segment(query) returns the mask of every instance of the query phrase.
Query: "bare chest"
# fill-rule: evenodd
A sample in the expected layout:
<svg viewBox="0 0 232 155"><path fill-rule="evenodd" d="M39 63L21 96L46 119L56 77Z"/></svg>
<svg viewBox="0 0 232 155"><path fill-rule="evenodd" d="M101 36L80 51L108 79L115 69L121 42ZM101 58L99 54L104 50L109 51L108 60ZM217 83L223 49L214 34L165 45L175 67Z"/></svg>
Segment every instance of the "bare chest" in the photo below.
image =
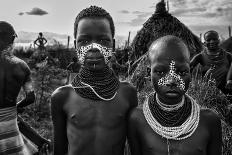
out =
<svg viewBox="0 0 232 155"><path fill-rule="evenodd" d="M140 136L141 142L143 145L143 150L144 154L149 155L155 155L153 154L162 155L168 155L166 154L173 155L205 155L207 150L207 145L209 137L209 133L208 132L204 127L204 126L199 125L198 127L191 137L187 138L183 140L169 140L163 137L162 137L153 131L148 124L145 124L144 127L140 128Z"/></svg>
<svg viewBox="0 0 232 155"><path fill-rule="evenodd" d="M75 96L70 97L70 98L66 104L65 109L67 116L68 122L77 128L81 129L86 128L92 128L96 127L105 128L116 128L122 124L124 124L126 120L126 116L129 109L129 104L123 97L118 94L112 101L93 101L91 100L78 97L74 95Z"/></svg>

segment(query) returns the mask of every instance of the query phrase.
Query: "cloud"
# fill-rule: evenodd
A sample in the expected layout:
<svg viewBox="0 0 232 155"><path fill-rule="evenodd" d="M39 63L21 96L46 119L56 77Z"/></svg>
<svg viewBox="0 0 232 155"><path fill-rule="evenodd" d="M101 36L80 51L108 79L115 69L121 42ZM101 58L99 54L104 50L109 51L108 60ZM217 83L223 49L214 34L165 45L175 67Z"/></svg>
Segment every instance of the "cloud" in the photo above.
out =
<svg viewBox="0 0 232 155"><path fill-rule="evenodd" d="M31 10L32 11L27 12L25 13L29 15L33 15L42 16L48 14L48 12L39 8L36 7Z"/></svg>
<svg viewBox="0 0 232 155"><path fill-rule="evenodd" d="M195 8L181 9L177 9L173 11L170 11L171 14L175 16L186 16L184 17L189 16L198 16L200 14L205 13L203 12L207 11L207 9L203 7L201 8Z"/></svg>
<svg viewBox="0 0 232 155"><path fill-rule="evenodd" d="M149 17L151 16L153 12L145 12L135 11L131 13L138 15L137 16L137 17L128 22L123 22L123 24L126 24L130 26L141 26L148 18Z"/></svg>
<svg viewBox="0 0 232 155"><path fill-rule="evenodd" d="M127 10L120 10L119 13L125 14L129 14L130 12Z"/></svg>
<svg viewBox="0 0 232 155"><path fill-rule="evenodd" d="M170 1L170 13L177 17L178 18L182 18L188 19L186 18L193 19L199 19L198 22L201 20L201 22L205 20L204 24L208 21L216 21L213 23L217 24L221 24L224 25L229 24L232 20L232 1L230 0L182 0L177 0L173 1ZM190 23L194 24L195 20Z"/></svg>
<svg viewBox="0 0 232 155"><path fill-rule="evenodd" d="M132 14L141 14L146 12L138 11L133 11Z"/></svg>
<svg viewBox="0 0 232 155"><path fill-rule="evenodd" d="M202 25L206 24L210 25L226 25L231 24L232 18L232 1L230 0L177 0L172 0L174 1L169 0L169 7L170 13L176 17L181 21L188 25ZM125 22L122 23L134 27L138 26L142 26L143 23L154 13L154 9L156 5L157 4L152 4L150 8L154 8L152 9L147 8L150 11L141 11L137 10L130 12L135 16L131 21Z"/></svg>
<svg viewBox="0 0 232 155"><path fill-rule="evenodd" d="M24 15L24 12L19 12L18 15L20 16Z"/></svg>

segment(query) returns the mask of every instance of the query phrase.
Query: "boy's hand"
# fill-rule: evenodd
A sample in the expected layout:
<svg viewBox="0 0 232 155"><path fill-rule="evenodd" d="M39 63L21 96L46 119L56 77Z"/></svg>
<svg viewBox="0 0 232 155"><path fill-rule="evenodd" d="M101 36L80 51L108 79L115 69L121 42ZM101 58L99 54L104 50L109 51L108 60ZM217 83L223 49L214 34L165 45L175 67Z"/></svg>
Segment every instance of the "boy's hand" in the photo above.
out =
<svg viewBox="0 0 232 155"><path fill-rule="evenodd" d="M47 143L45 143L39 150L39 155L52 155L52 153L51 144L50 146L51 142Z"/></svg>

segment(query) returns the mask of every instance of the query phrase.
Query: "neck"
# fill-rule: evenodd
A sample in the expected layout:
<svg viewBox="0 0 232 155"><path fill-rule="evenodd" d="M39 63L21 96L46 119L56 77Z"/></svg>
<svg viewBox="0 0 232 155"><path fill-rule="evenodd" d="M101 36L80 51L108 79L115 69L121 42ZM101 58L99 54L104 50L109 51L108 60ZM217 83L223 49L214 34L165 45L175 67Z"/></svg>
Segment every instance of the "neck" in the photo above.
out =
<svg viewBox="0 0 232 155"><path fill-rule="evenodd" d="M87 67L82 67L80 71L80 77L83 78L90 79L95 78L99 79L97 78L101 78L99 80L102 78L103 78L107 77L106 78L111 75L111 71L109 67L106 65L103 69L99 70L94 70Z"/></svg>
<svg viewBox="0 0 232 155"><path fill-rule="evenodd" d="M0 51L0 58L2 59L6 59L11 57L12 55L12 47L13 49L12 45L10 45L4 48L4 49Z"/></svg>
<svg viewBox="0 0 232 155"><path fill-rule="evenodd" d="M212 50L208 49L206 51L209 56L210 55L216 55L220 54L220 52L219 48L215 48L217 49L210 49Z"/></svg>
<svg viewBox="0 0 232 155"><path fill-rule="evenodd" d="M167 99L162 97L157 94L156 95L156 99L158 99L158 101L165 105L171 105L169 106L174 105L176 105L180 103L181 103L182 99L183 101L184 95L183 95L180 97L176 99Z"/></svg>
<svg viewBox="0 0 232 155"><path fill-rule="evenodd" d="M83 97L95 100L103 100L108 101L112 99L116 96L120 83L119 81L114 74L112 70L111 71L107 65L105 68L99 71L91 70L85 67L81 68L80 73L75 78L72 83L75 89L76 87L75 91Z"/></svg>

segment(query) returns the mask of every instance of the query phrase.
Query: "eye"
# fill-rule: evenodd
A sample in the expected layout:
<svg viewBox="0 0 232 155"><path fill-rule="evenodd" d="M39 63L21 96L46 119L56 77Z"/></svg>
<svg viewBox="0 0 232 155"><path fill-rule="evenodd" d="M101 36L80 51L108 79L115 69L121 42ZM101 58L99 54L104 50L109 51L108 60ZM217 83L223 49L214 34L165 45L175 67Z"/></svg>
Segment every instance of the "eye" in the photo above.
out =
<svg viewBox="0 0 232 155"><path fill-rule="evenodd" d="M77 42L82 44L86 44L90 41L87 39L86 39L82 38L84 39L78 39Z"/></svg>
<svg viewBox="0 0 232 155"><path fill-rule="evenodd" d="M106 43L110 42L110 39L106 38L102 38L98 41L100 41L100 43Z"/></svg>
<svg viewBox="0 0 232 155"><path fill-rule="evenodd" d="M155 73L159 76L162 76L166 73L164 71L156 70L153 72Z"/></svg>

